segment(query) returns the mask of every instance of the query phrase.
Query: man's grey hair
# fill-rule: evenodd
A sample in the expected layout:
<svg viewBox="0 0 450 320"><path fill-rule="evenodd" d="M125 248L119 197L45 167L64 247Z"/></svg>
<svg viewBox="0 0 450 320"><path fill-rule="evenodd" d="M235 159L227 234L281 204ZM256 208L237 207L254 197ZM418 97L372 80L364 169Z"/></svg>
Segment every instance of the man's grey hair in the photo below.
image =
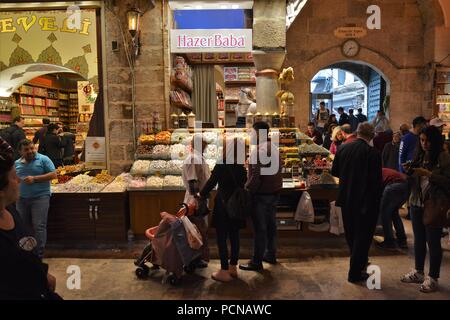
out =
<svg viewBox="0 0 450 320"><path fill-rule="evenodd" d="M367 122L362 122L364 123L360 123L357 128L357 136L366 140L371 141L375 136L375 131L374 126Z"/></svg>

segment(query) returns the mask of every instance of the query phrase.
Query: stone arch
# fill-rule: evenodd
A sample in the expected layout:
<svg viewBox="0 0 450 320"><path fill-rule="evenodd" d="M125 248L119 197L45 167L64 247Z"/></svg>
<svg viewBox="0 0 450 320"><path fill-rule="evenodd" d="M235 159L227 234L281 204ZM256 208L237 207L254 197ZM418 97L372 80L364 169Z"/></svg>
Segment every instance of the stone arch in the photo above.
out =
<svg viewBox="0 0 450 320"><path fill-rule="evenodd" d="M296 120L301 129L307 124L309 117L304 115L310 115L309 97L310 91L310 81L321 69L339 62L350 62L367 65L379 73L385 80L390 88L390 104L391 120L395 127L399 126L404 112L401 112L403 100L403 85L401 74L409 71L416 75L417 70L399 69L392 61L380 54L370 49L362 47L358 56L354 59L347 59L342 56L340 46L336 46L328 49L315 56L311 59L298 65L295 61L291 61L298 76L295 85L293 84L291 89L296 96L297 104L295 111ZM421 105L419 104L410 110L412 113L421 114Z"/></svg>

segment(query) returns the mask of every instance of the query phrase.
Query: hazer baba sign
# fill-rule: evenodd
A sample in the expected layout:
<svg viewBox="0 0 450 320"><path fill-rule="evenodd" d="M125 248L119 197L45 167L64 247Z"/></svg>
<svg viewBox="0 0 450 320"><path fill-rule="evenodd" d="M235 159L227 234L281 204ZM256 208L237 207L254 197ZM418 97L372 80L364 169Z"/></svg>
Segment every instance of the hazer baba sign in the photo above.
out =
<svg viewBox="0 0 450 320"><path fill-rule="evenodd" d="M223 52L224 50L228 52L250 52L252 49L252 29L217 29L205 30L195 29L185 30L180 29L176 30L171 30L171 52L200 52L204 53L211 52Z"/></svg>

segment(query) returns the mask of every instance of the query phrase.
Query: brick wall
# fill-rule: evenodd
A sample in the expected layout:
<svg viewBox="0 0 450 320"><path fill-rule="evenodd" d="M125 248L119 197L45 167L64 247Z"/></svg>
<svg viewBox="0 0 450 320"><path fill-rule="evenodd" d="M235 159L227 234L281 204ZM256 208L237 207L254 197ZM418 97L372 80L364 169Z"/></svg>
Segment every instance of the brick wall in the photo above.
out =
<svg viewBox="0 0 450 320"><path fill-rule="evenodd" d="M133 161L133 132L131 112L124 112L124 108L131 106L131 75L126 58L118 21L115 16L119 17L125 31L127 31L126 18L126 13L129 1L117 1L113 12L106 10L106 77L107 111L107 129L109 133L109 162L111 173L116 174L128 169ZM155 8L145 13L141 18L140 24L141 28L141 52L136 62L136 113L137 127L140 128L139 123L150 120L153 112L159 112L164 126L166 117L166 108L168 97L165 84L168 78L165 74L168 70L167 55L167 42L163 43L162 1L155 1ZM119 41L119 52L112 52L112 41Z"/></svg>

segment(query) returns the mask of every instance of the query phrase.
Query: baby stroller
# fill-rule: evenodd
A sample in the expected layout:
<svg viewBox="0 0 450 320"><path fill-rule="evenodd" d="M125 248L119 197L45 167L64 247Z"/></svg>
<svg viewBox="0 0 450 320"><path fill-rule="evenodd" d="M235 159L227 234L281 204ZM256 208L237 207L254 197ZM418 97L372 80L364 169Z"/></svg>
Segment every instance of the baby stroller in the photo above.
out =
<svg viewBox="0 0 450 320"><path fill-rule="evenodd" d="M184 216L190 217L194 224L197 219L192 219L195 212L195 208L182 203L182 206L176 215L172 215L166 212L160 214L162 219L159 225L146 230L145 235L150 240L149 244L145 247L140 257L134 263L137 267L135 271L136 276L140 279L144 279L149 275L150 269L146 264L148 262L153 265L152 270L158 270L161 266L168 274L167 281L172 285L176 285L180 283L183 272L190 273L195 272L195 265L202 256L202 248L195 250L190 247L185 229L181 218Z"/></svg>

